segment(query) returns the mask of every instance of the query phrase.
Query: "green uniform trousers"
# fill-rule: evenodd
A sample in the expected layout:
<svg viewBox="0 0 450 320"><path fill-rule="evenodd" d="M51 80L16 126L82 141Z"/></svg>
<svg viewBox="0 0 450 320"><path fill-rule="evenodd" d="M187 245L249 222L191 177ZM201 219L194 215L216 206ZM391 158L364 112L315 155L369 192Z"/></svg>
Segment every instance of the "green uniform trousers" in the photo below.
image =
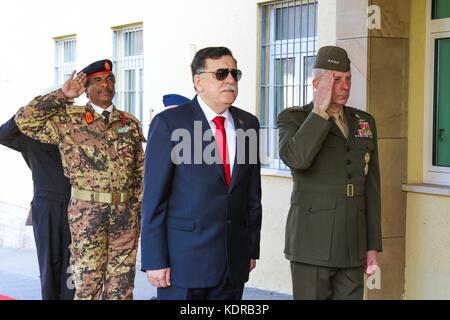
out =
<svg viewBox="0 0 450 320"><path fill-rule="evenodd" d="M291 271L293 287L293 296L294 300L362 300L364 293L364 271L363 267L345 268L337 268L312 265L291 261Z"/></svg>

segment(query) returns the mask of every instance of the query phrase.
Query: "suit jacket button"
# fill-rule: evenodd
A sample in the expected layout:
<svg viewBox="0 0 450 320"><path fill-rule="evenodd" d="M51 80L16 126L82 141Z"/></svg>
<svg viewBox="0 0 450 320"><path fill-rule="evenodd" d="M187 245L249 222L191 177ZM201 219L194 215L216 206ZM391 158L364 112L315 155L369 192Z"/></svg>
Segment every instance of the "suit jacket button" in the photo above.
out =
<svg viewBox="0 0 450 320"><path fill-rule="evenodd" d="M348 152L352 149L348 146L346 148L347 153Z"/></svg>
<svg viewBox="0 0 450 320"><path fill-rule="evenodd" d="M349 178L347 179L352 179L354 177L350 174L349 173L347 177Z"/></svg>
<svg viewBox="0 0 450 320"><path fill-rule="evenodd" d="M227 220L226 222L229 226L231 224L231 220Z"/></svg>
<svg viewBox="0 0 450 320"><path fill-rule="evenodd" d="M348 165L349 165L353 162L351 160L347 160L346 163Z"/></svg>

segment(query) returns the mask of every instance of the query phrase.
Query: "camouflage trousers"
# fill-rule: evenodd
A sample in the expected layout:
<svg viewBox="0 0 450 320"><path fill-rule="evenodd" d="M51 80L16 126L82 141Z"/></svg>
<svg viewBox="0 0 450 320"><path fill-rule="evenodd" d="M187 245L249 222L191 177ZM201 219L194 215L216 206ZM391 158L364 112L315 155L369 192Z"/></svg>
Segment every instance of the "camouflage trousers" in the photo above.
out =
<svg viewBox="0 0 450 320"><path fill-rule="evenodd" d="M72 239L71 248L71 264L73 280L75 287L75 300L98 299L113 299L128 300L133 298L136 263L136 257L140 226L140 209L137 201L132 199L118 205L113 205L102 203L95 203L71 199L68 211L68 216Z"/></svg>

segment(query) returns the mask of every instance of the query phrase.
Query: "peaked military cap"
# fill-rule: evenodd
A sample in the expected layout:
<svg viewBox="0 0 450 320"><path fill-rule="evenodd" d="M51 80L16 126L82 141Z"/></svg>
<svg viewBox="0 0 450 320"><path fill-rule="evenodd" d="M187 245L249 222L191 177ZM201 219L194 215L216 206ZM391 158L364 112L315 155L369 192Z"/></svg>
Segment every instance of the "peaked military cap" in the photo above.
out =
<svg viewBox="0 0 450 320"><path fill-rule="evenodd" d="M163 103L165 107L173 106L177 106L191 101L192 100L188 98L181 95L175 94L168 94L163 96Z"/></svg>
<svg viewBox="0 0 450 320"><path fill-rule="evenodd" d="M342 48L335 46L324 46L319 49L317 56L315 61L314 68L344 72L350 71L350 60L346 51Z"/></svg>
<svg viewBox="0 0 450 320"><path fill-rule="evenodd" d="M107 74L112 74L112 62L107 59L103 59L105 60L100 60L92 63L90 64L80 71L86 74L88 78L98 75Z"/></svg>

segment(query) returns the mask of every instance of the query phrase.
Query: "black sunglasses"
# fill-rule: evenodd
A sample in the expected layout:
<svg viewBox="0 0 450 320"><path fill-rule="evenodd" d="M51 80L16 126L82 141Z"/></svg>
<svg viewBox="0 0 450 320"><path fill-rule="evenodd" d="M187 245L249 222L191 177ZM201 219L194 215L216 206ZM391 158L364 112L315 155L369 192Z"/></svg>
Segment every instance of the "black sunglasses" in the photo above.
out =
<svg viewBox="0 0 450 320"><path fill-rule="evenodd" d="M218 81L222 81L226 79L230 73L235 81L239 81L241 79L242 75L242 74L241 70L237 69L233 69L219 68L221 69L218 69L214 72L212 72L202 71L197 74L208 73L213 73Z"/></svg>

